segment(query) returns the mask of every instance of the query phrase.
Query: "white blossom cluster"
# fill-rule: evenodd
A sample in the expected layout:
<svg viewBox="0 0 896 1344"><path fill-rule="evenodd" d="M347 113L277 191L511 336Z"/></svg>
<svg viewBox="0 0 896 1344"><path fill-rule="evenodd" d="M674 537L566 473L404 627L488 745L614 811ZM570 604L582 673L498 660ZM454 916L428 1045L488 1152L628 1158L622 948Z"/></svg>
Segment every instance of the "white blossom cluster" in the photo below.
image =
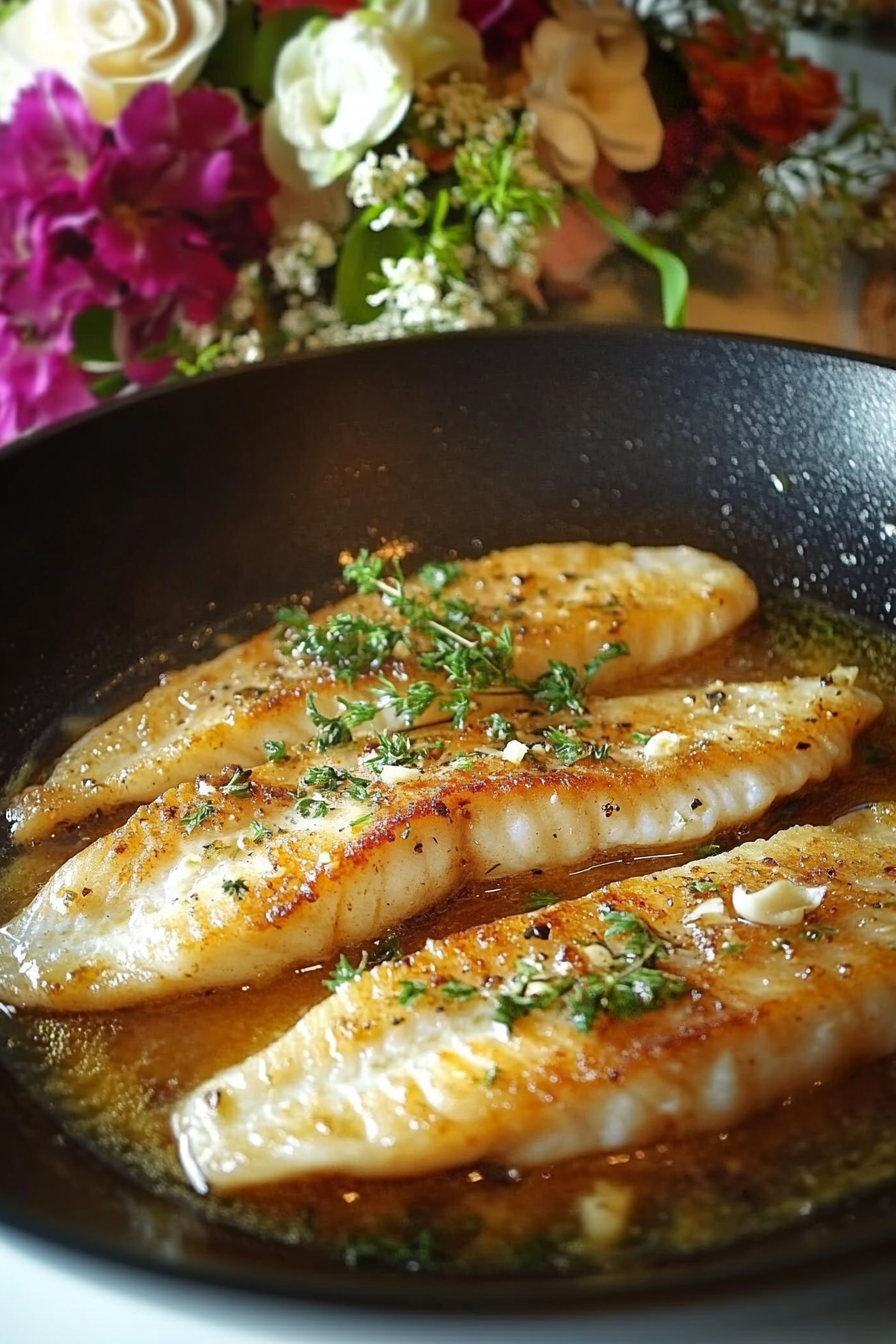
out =
<svg viewBox="0 0 896 1344"><path fill-rule="evenodd" d="M455 72L448 80L435 84L423 84L417 87L412 113L412 122L426 141L441 148L448 149L474 139L482 139L491 144L498 144L507 139L513 132L521 102L511 94L498 98L492 96L482 81L467 81Z"/></svg>
<svg viewBox="0 0 896 1344"><path fill-rule="evenodd" d="M511 211L502 221L491 207L482 210L476 218L475 229L476 244L494 266L503 269L514 269L526 277L536 278L538 273L537 249L538 245L538 232L528 217L522 211Z"/></svg>
<svg viewBox="0 0 896 1344"><path fill-rule="evenodd" d="M355 167L348 181L348 196L355 206L362 209L371 206L383 207L369 226L379 232L390 225L416 227L423 223L428 212L428 201L419 186L429 174L424 163L411 155L406 145L401 145L396 152L379 156L370 150Z"/></svg>
<svg viewBox="0 0 896 1344"><path fill-rule="evenodd" d="M269 252L268 261L276 287L285 293L295 291L306 297L312 297L318 293L320 280L319 271L332 267L337 261L337 248L333 234L318 222L304 221L283 231L278 242Z"/></svg>

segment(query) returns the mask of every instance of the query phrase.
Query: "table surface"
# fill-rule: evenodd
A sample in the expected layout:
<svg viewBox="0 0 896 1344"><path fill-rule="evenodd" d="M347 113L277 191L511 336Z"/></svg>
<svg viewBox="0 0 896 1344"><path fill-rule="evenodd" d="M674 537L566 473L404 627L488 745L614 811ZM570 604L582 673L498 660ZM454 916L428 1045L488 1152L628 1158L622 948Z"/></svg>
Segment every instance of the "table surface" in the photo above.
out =
<svg viewBox="0 0 896 1344"><path fill-rule="evenodd" d="M470 1321L270 1302L191 1286L108 1266L0 1229L0 1339L31 1344L159 1344L232 1344L272 1344L283 1339L318 1344L455 1344L458 1335L495 1344L539 1344L549 1335L553 1344L579 1344L583 1333L618 1344L678 1344L743 1343L761 1339L766 1344L812 1339L817 1344L855 1338L865 1344L893 1344L895 1289L878 1277L828 1282L826 1274L810 1291L776 1293L756 1301L738 1296L710 1307L685 1308L661 1315L643 1309L556 1321L512 1320ZM754 254L750 265L718 269L696 277L689 304L689 327L784 338L860 351L873 349L858 320L858 303L867 270L863 259L850 255L812 306L788 297L776 286L767 257ZM799 43L806 53L844 72L860 70L865 101L889 115L896 81L896 53L858 42L833 42L810 34ZM607 281L577 314L608 323L647 321L633 289L618 281Z"/></svg>

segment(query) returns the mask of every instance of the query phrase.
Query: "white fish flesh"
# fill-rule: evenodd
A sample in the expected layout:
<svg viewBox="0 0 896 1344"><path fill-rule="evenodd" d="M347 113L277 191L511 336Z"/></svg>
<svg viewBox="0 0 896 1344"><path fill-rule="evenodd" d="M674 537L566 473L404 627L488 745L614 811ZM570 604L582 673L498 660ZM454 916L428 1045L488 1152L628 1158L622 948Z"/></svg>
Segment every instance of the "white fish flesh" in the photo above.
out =
<svg viewBox="0 0 896 1344"><path fill-rule="evenodd" d="M380 666L359 672L351 683L322 661L297 655L275 628L233 647L208 662L167 674L143 699L87 733L62 756L45 783L25 789L7 808L15 839L23 845L112 809L149 801L168 788L237 760L250 767L266 761L266 740L284 741L289 748L313 739L316 729L306 713L308 692L316 694L318 711L329 717L339 712L338 695L375 700L382 695L380 671L404 692L410 682L427 676L446 689L445 675L426 673L399 649ZM441 595L472 604L474 619L496 631L509 624L514 638L514 674L527 681L540 676L553 658L580 668L607 643L625 643L629 655L604 664L593 677L592 690L613 688L647 670L696 651L737 626L753 612L758 598L752 581L732 563L687 547L657 548L581 543L539 544L510 549L464 563ZM376 595L354 596L317 614L316 624L346 612L396 624L400 617ZM380 730L400 726L386 711L371 726ZM437 700L418 722L442 719ZM423 585L410 580L406 589L411 596L427 596Z"/></svg>
<svg viewBox="0 0 896 1344"><path fill-rule="evenodd" d="M635 849L696 845L718 831L759 817L772 803L848 764L853 739L881 712L878 697L825 679L808 678L776 683L736 684L585 701L587 727L558 729L544 711L518 701L495 737L490 717L411 752L411 764L386 764L360 745L249 773L236 768L175 788L66 862L21 914L0 930L0 1001L59 1009L107 1008L172 994L242 983L290 966L312 963L374 937L442 901L465 882L494 872L504 877L536 868L576 867L594 857Z"/></svg>
<svg viewBox="0 0 896 1344"><path fill-rule="evenodd" d="M336 1172L365 1177L402 1177L484 1161L530 1167L597 1151L623 1151L694 1132L729 1129L754 1111L896 1048L896 832L891 808L888 823L858 836L845 827L798 827L709 860L608 886L602 892L529 915L514 916L432 943L404 961L383 964L340 986L270 1047L210 1079L175 1106L172 1123L186 1172L197 1187L220 1191L311 1174ZM800 922L756 923L735 916L733 897L762 899L775 890L802 907Z"/></svg>

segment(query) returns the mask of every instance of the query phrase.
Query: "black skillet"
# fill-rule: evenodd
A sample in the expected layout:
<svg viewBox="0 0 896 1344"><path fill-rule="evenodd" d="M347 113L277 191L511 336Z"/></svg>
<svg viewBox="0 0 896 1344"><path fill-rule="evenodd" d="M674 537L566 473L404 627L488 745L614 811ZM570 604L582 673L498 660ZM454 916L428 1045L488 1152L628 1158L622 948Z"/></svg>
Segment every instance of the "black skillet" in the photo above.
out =
<svg viewBox="0 0 896 1344"><path fill-rule="evenodd" d="M399 537L413 539L428 558L554 538L692 544L736 558L765 590L796 590L891 626L896 593L896 371L822 352L740 339L638 331L539 328L341 352L204 380L91 415L0 453L0 782L7 782L64 711L125 668L137 668L117 692L123 700L158 676L157 649L176 649L182 661L199 656L183 638L229 618L261 626L267 617L258 604L311 588L324 597L340 551ZM619 1279L449 1279L368 1268L351 1271L295 1249L266 1245L202 1219L122 1179L66 1140L0 1070L0 1219L64 1243L177 1275L300 1296L421 1306L574 1305L634 1294L681 1291L886 1248L896 1236L896 1198L885 1192L788 1234Z"/></svg>

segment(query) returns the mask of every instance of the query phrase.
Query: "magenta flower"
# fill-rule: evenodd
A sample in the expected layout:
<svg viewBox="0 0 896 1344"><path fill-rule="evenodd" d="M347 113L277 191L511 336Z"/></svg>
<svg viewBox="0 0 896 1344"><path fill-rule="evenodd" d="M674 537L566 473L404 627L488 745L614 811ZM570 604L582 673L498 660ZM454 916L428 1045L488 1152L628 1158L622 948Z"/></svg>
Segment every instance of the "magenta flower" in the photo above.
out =
<svg viewBox="0 0 896 1344"><path fill-rule="evenodd" d="M0 445L22 434L51 424L58 419L85 410L96 403L83 370L69 358L64 341L45 342L23 339L22 333L0 315Z"/></svg>
<svg viewBox="0 0 896 1344"><path fill-rule="evenodd" d="M128 376L141 383L157 382L170 373L174 358L156 353L180 320L215 322L232 291L239 265L264 253L272 226L268 203L277 186L262 158L258 128L247 123L237 101L225 93L199 88L177 95L163 83L146 86L128 105L112 128L93 120L78 94L59 76L44 73L17 101L12 121L0 128L0 441L92 403L88 380L74 361L73 322L84 309L98 305L114 310L115 348Z"/></svg>

